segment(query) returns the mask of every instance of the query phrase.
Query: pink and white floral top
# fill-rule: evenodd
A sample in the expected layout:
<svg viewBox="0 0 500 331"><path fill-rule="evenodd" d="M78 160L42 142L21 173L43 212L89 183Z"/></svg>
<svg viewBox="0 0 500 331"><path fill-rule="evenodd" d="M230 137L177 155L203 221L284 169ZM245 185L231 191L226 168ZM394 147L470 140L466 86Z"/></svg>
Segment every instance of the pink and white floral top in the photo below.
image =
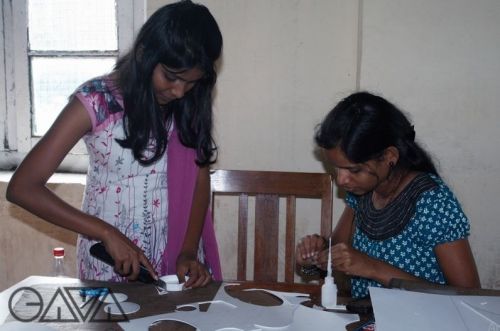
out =
<svg viewBox="0 0 500 331"><path fill-rule="evenodd" d="M85 135L83 139L87 147L89 158L89 164L82 208L83 211L104 220L118 229L141 248L158 273L162 270L163 256L167 242L168 193L167 176L167 154L157 162L149 166L144 166L135 160L130 149L122 148L115 139L124 138L123 119L123 102L120 93L107 77L99 77L85 83L77 89L74 95L81 101L87 110L92 122L92 131ZM112 267L90 256L89 248L95 242L83 236L79 236L77 247L78 278L85 279L123 281L123 278L114 272Z"/></svg>

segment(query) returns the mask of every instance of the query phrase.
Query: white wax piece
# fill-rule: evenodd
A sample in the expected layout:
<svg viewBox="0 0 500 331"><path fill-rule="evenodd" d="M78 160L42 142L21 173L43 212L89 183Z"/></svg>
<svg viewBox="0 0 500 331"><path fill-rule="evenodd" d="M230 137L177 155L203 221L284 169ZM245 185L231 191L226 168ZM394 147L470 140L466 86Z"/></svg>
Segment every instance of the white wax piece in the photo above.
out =
<svg viewBox="0 0 500 331"><path fill-rule="evenodd" d="M164 275L166 276L161 276L160 279L166 283L166 290L169 291L182 291L184 288L184 283L179 283L179 281L177 275ZM186 276L185 276L186 282L189 278L190 277Z"/></svg>
<svg viewBox="0 0 500 331"><path fill-rule="evenodd" d="M138 304L130 302L122 302L118 304L110 304L104 307L104 311L111 314L118 315L127 314L131 314L136 312L141 308Z"/></svg>
<svg viewBox="0 0 500 331"><path fill-rule="evenodd" d="M100 296L99 299L101 302L108 303L117 303L126 301L128 297L126 294L122 293L108 293L108 294Z"/></svg>

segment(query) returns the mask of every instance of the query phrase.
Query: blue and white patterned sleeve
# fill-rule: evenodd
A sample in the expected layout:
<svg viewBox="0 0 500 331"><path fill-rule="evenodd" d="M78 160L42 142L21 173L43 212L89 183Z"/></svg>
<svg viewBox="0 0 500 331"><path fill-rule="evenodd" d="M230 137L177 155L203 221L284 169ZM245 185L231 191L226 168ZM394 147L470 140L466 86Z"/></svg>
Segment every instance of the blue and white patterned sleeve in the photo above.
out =
<svg viewBox="0 0 500 331"><path fill-rule="evenodd" d="M442 184L440 186L423 194L420 200L417 204L417 209L421 214L421 220L420 229L424 235L425 240L432 245L437 245L448 242L454 241L468 237L470 233L470 226L469 221L462 209L460 204L456 198L446 185Z"/></svg>

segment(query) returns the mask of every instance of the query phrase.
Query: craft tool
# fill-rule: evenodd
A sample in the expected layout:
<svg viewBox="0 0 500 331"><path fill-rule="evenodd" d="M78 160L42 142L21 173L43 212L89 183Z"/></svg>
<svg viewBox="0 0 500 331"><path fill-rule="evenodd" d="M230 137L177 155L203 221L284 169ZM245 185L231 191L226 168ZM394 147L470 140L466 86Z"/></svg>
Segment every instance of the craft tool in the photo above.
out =
<svg viewBox="0 0 500 331"><path fill-rule="evenodd" d="M91 246L90 250L90 254L96 258L114 267L114 261L113 259L106 250L103 244L100 242ZM140 271L137 280L144 283L151 283L158 287L165 289L167 288L167 284L163 280L159 279L155 280L150 274L148 270L141 264L140 267Z"/></svg>

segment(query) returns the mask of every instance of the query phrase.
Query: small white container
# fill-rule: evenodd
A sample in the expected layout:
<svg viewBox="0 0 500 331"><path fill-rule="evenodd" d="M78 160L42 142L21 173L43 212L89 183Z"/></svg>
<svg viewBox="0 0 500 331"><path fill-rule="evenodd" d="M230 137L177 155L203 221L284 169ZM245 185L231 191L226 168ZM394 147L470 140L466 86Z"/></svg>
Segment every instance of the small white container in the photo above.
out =
<svg viewBox="0 0 500 331"><path fill-rule="evenodd" d="M178 277L174 274L175 275L167 275L159 277L160 279L166 283L166 290L169 291L182 291L184 288L184 283L179 283ZM186 281L188 280L188 276L185 276Z"/></svg>

